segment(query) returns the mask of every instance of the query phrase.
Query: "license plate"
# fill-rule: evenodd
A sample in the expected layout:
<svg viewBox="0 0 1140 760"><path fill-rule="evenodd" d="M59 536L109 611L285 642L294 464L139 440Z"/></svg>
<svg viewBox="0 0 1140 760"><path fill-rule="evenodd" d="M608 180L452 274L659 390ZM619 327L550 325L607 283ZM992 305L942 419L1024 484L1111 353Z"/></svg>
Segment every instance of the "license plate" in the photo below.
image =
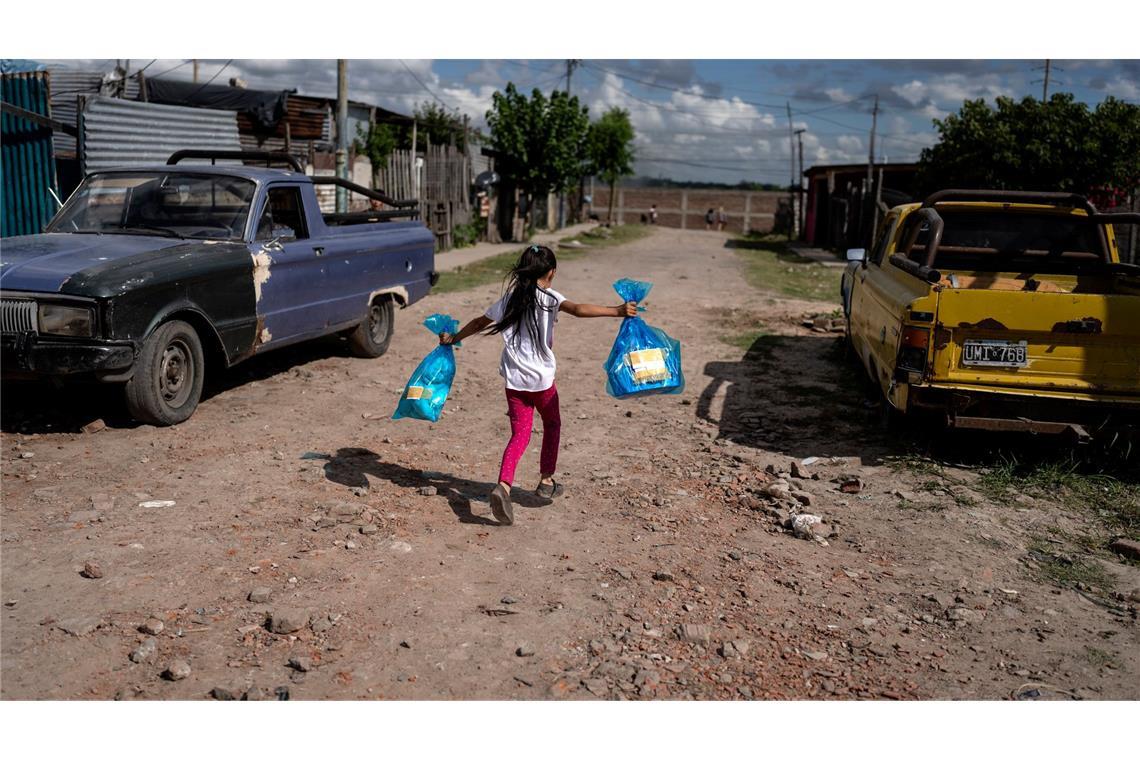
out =
<svg viewBox="0 0 1140 760"><path fill-rule="evenodd" d="M1028 367L1027 341L981 340L968 340L963 343L962 364L973 366Z"/></svg>

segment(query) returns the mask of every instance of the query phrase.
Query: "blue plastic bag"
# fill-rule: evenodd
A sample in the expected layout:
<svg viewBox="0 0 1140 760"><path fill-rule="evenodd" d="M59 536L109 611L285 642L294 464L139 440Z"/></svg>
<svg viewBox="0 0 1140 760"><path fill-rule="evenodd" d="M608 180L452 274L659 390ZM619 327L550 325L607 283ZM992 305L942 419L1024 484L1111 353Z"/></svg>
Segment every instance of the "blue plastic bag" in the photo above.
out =
<svg viewBox="0 0 1140 760"><path fill-rule="evenodd" d="M435 422L440 417L455 374L454 346L461 345L457 343L450 345L440 345L428 354L412 374L405 388L392 419L407 417ZM459 331L459 322L449 315L433 314L424 321L424 325L435 335L445 333L454 334Z"/></svg>
<svg viewBox="0 0 1140 760"><path fill-rule="evenodd" d="M678 394L684 390L684 379L681 367L681 344L661 330L648 325L638 316L623 318L611 352L604 365L607 375L607 393L616 398L656 394ZM613 286L624 302L639 302L645 299L652 284L628 279L620 279Z"/></svg>

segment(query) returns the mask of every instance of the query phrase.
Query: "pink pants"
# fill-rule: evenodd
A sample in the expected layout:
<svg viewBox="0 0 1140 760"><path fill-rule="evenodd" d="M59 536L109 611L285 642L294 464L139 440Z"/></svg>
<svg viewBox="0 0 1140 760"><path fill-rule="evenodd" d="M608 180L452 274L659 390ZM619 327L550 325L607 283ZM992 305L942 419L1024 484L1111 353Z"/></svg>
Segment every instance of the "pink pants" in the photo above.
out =
<svg viewBox="0 0 1140 760"><path fill-rule="evenodd" d="M528 445L531 437L534 410L537 409L543 422L543 435L540 460L540 474L553 474L556 467L560 436L560 418L557 388L553 385L548 389L536 392L507 389L508 413L511 422L512 434L503 456L498 480L512 485L516 467Z"/></svg>

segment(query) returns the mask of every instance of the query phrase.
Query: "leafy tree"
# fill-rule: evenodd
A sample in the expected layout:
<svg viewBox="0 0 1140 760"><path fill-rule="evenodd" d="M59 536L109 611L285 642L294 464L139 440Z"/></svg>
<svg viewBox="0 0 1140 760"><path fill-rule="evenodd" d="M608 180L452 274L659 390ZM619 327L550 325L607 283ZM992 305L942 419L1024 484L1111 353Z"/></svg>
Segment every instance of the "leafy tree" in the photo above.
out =
<svg viewBox="0 0 1140 760"><path fill-rule="evenodd" d="M362 124L357 126L357 136L354 142L355 151L368 157L373 167L373 185L375 185L380 168L387 165L388 156L396 149L399 139L392 125L379 123L370 125L369 129L365 130Z"/></svg>
<svg viewBox="0 0 1140 760"><path fill-rule="evenodd" d="M1018 101L1001 96L991 108L983 100L965 101L960 111L934 123L940 134L939 144L923 150L920 162L920 184L927 190L951 187L1050 190L1088 193L1105 187L1132 193L1140 183L1140 107L1110 97L1091 111L1086 104L1077 102L1071 94L1057 92L1047 102L1028 97Z"/></svg>
<svg viewBox="0 0 1140 760"><path fill-rule="evenodd" d="M435 102L427 101L415 108L414 115L417 122L417 140L421 148L429 138L433 145L454 144L460 151L465 150L467 141L467 133L464 122L461 116L448 110ZM411 137L410 128L404 128L404 139L409 149Z"/></svg>
<svg viewBox="0 0 1140 760"><path fill-rule="evenodd" d="M623 177L634 174L632 163L634 159L633 142L635 134L627 111L616 106L609 110L596 122L590 125L588 144L590 172L598 176L610 186L608 219L612 221L614 212L616 183Z"/></svg>
<svg viewBox="0 0 1140 760"><path fill-rule="evenodd" d="M588 108L579 105L578 99L560 91L554 91L548 99L537 87L529 98L518 92L513 83L509 83L504 91L493 94L492 107L486 114L491 144L498 154L497 168L503 176L512 178L525 195L528 214L533 211L533 198L555 191L568 189L581 175L589 127Z"/></svg>

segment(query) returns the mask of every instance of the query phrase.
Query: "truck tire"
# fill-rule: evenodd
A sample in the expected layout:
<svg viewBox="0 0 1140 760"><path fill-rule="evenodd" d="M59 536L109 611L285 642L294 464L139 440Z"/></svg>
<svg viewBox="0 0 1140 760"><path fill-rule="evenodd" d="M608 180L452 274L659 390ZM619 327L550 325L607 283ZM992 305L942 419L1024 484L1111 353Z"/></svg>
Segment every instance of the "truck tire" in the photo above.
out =
<svg viewBox="0 0 1140 760"><path fill-rule="evenodd" d="M124 390L127 407L133 418L141 422L158 426L169 426L183 422L193 414L201 397L205 369L204 354L199 336L192 326L180 320L172 320L159 326L143 343L132 378L126 383Z"/></svg>
<svg viewBox="0 0 1140 760"><path fill-rule="evenodd" d="M367 317L348 336L348 342L352 355L363 358L377 358L387 351L394 329L394 307L392 299L387 296L379 296L370 304Z"/></svg>

